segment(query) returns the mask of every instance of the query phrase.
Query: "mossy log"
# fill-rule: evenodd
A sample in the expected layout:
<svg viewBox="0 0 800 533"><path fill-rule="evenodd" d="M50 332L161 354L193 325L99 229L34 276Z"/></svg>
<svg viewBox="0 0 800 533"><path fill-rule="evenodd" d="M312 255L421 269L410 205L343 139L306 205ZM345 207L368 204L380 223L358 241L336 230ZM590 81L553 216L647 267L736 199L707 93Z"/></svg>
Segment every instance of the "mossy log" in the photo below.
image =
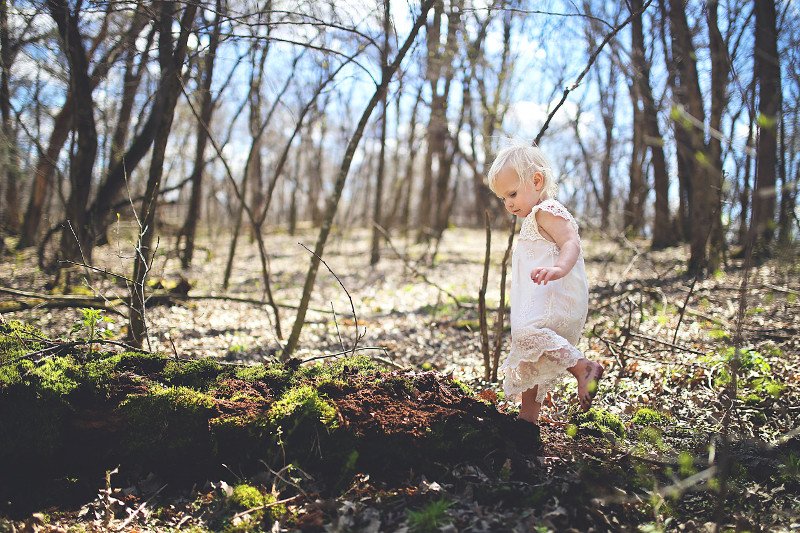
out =
<svg viewBox="0 0 800 533"><path fill-rule="evenodd" d="M365 356L343 358L327 363L296 367L280 363L243 367L223 366L208 358L181 362L160 354L129 352L115 354L76 352L35 362L18 358L23 348L12 349L8 325L0 325L0 384L0 472L52 475L79 475L89 469L96 471L118 465L133 472L157 471L160 475L199 478L220 472L222 465L245 473L259 468L261 460L276 469L293 461L332 489L360 471L379 478L396 479L411 470L439 472L467 460L498 472L507 461L536 451L539 436L536 428L497 411L495 407L472 396L466 386L433 372L387 371Z"/></svg>

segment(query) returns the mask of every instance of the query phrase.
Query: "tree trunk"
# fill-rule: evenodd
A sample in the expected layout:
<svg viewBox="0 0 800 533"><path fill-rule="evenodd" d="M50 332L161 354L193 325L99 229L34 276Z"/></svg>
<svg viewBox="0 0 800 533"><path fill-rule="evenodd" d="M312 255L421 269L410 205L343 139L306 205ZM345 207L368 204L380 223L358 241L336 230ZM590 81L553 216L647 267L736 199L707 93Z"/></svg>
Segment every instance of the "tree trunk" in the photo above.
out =
<svg viewBox="0 0 800 533"><path fill-rule="evenodd" d="M627 235L639 236L643 226L643 207L641 200L646 194L646 189L643 170L643 159L645 147L643 140L644 129L643 124L643 113L638 104L637 90L634 83L631 89L631 97L633 102L632 141L631 159L629 170L629 186L628 197L625 205L623 226ZM603 165L610 164L610 155L607 150ZM610 142L611 132L608 128L606 134L608 143ZM605 191L606 185L604 182L604 203L606 199Z"/></svg>
<svg viewBox="0 0 800 533"><path fill-rule="evenodd" d="M197 128L197 142L195 152L194 168L191 177L192 187L187 215L182 232L185 239L185 247L181 258L182 268L187 268L191 265L193 257L197 224L201 215L202 183L205 164L205 150L208 139L208 130L210 126L214 108L211 90L213 78L215 58L220 36L220 19L223 15L221 0L217 0L216 4L214 24L210 35L209 46L205 61L202 85L200 119Z"/></svg>
<svg viewBox="0 0 800 533"><path fill-rule="evenodd" d="M756 85L757 80L754 72L754 76L750 88L750 96L748 108L748 132L745 155L743 182L739 197L740 207L740 212L738 234L738 238L737 242L742 246L746 245L748 229L748 225L747 221L750 208L751 190L752 153L755 153L755 140L754 136L755 122L755 107Z"/></svg>
<svg viewBox="0 0 800 533"><path fill-rule="evenodd" d="M72 128L73 115L76 105L71 90L68 89L64 104L56 115L46 150L39 156L34 173L34 178L24 219L18 248L24 248L35 244L46 202L51 196L51 183L60 154ZM92 91L107 74L119 53L127 49L131 58L136 55L135 40L147 22L143 10L137 12L125 37L120 46L112 46L98 62L91 76L91 87ZM124 87L123 100L129 97L132 104L139 81L134 85ZM94 38L92 49L98 46L101 35ZM127 131L127 123L124 129L118 126L117 130ZM120 112L120 117L124 116L124 106ZM141 65L145 64L147 59L142 59ZM115 133L113 139L117 139L119 134ZM138 75L141 77L142 66ZM143 57L147 56L146 51Z"/></svg>
<svg viewBox="0 0 800 533"><path fill-rule="evenodd" d="M154 134L153 147L147 184L138 219L141 224L139 239L134 261L132 294L129 317L129 341L138 348L147 337L147 328L145 318L145 281L153 256L152 243L154 235L158 198L163 171L165 152L181 85L180 72L186 53L186 43L194 21L197 5L194 1L187 3L182 16L177 43L173 43L172 33L174 2L164 0L160 6L159 31L159 61L161 69L161 86L164 90L159 125Z"/></svg>
<svg viewBox="0 0 800 533"><path fill-rule="evenodd" d="M780 61L778 56L777 43L776 8L773 0L759 0L755 2L756 18L755 49L755 70L758 77L759 101L757 123L759 127L757 147L756 176L753 194L753 209L751 225L754 226L754 255L758 258L768 257L774 235L776 202L777 134L777 127L780 117L782 98L780 72Z"/></svg>
<svg viewBox="0 0 800 533"><path fill-rule="evenodd" d="M785 248L790 244L792 239L793 213L796 204L797 186L797 182L792 183L786 173L791 169L794 158L794 153L790 158L788 165L786 159L787 148L786 145L786 124L784 120L781 120L780 129L780 160L781 194L778 227L778 245ZM792 131L798 131L798 114L794 113L794 122Z"/></svg>
<svg viewBox="0 0 800 533"><path fill-rule="evenodd" d="M611 172L614 144L614 135L613 131L615 123L617 90L616 89L616 66L610 62L608 84L603 87L601 76L598 71L598 85L601 91L601 115L605 132L604 145L604 150L600 173L602 200L600 205L601 211L601 225L603 229L609 229L609 224L612 192ZM641 166L638 154L641 150L640 142L636 143L639 132L634 131L634 149L632 156L629 196L629 207L633 207L636 202L630 203L630 198L640 198L643 185L641 177ZM626 215L630 211L631 215L624 225L625 227L632 226L635 232L639 230L635 215L635 209L626 209ZM638 124L635 114L634 116L634 129ZM639 164L637 172L634 164Z"/></svg>
<svg viewBox="0 0 800 533"><path fill-rule="evenodd" d="M287 360L297 348L318 269L338 206L356 148L360 142L364 130L371 114L408 51L425 20L435 0L422 0L421 12L404 44L400 47L394 60L387 69L387 74L373 95L363 113L346 149L334 186L334 190L327 203L324 221L318 237L305 281L303 292L291 334L282 355L282 359Z"/></svg>
<svg viewBox="0 0 800 533"><path fill-rule="evenodd" d="M418 227L417 242L427 241L430 237L432 228L431 212L434 206L434 161L443 137L441 130L447 124L442 124L443 120L442 115L446 115L446 102L443 102L439 89L439 81L441 77L443 59L440 50L440 29L444 8L444 0L436 0L432 22L427 25L427 33L426 38L427 52L426 79L431 91L431 99L428 125L426 135L427 143L423 173L423 181L417 223Z"/></svg>
<svg viewBox="0 0 800 533"><path fill-rule="evenodd" d="M6 229L13 233L19 231L19 200L18 196L19 164L16 139L10 112L10 93L9 86L10 68L12 61L12 53L9 41L8 14L7 0L0 0L0 116L2 120L2 136L0 150L0 161L4 168L6 181L5 200L5 210L0 221L0 226L5 225Z"/></svg>
<svg viewBox="0 0 800 533"><path fill-rule="evenodd" d="M709 200L708 159L704 136L705 115L697 71L695 51L682 0L670 0L669 16L672 41L673 60L676 66L677 78L673 93L676 103L672 113L676 129L676 141L680 137L678 150L683 154L683 163L690 172L691 190L690 216L692 229L688 270L692 274L705 272L708 266L707 245L713 206Z"/></svg>
<svg viewBox="0 0 800 533"><path fill-rule="evenodd" d="M644 125L644 144L650 148L655 194L655 208L651 248L656 250L665 248L675 244L676 240L672 225L670 216L668 192L669 188L669 179L664 152L664 142L658 123L658 114L650 83L650 66L646 60L643 23L643 16L640 14L632 19L632 49L631 53L638 93L642 106L642 117ZM641 11L643 4L643 0L631 0L631 9L633 13Z"/></svg>
<svg viewBox="0 0 800 533"><path fill-rule="evenodd" d="M75 107L73 113L77 138L77 150L70 164L69 178L70 182L70 192L66 207L66 224L62 231L59 257L80 262L82 257L87 261L91 260L91 246L86 209L92 181L92 174L98 146L98 142L93 113L92 84L88 69L88 61L78 26L78 13L72 14L66 0L47 0L47 7L56 23L69 68L70 91L74 96Z"/></svg>
<svg viewBox="0 0 800 533"><path fill-rule="evenodd" d="M722 192L724 184L721 137L722 118L728 102L727 90L729 71L728 48L718 27L718 0L707 0L707 21L710 40L711 66L711 107L709 127L711 133L709 143L709 196L711 211L711 230L708 264L709 271L714 272L720 268L725 245L722 223Z"/></svg>
<svg viewBox="0 0 800 533"><path fill-rule="evenodd" d="M380 258L380 242L382 237L377 226L382 222L381 210L383 203L383 186L385 169L387 122L388 118L387 114L388 108L387 102L388 85L381 98L382 111L380 141L380 150L374 197L372 235L370 262L371 267L376 265ZM387 76L387 69L389 57L389 42L391 31L390 6L390 0L384 0L384 45L381 53L382 77Z"/></svg>

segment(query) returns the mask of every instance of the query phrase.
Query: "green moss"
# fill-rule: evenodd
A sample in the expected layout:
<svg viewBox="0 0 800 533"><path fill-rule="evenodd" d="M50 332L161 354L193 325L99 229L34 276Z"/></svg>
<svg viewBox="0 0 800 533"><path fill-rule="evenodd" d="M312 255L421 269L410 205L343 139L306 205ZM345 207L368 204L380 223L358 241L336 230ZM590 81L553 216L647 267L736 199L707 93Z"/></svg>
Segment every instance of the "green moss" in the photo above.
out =
<svg viewBox="0 0 800 533"><path fill-rule="evenodd" d="M23 377L29 374L35 367L34 363L28 360L22 360L0 367L0 389L13 386L19 384L23 381Z"/></svg>
<svg viewBox="0 0 800 533"><path fill-rule="evenodd" d="M296 382L311 381L315 383L322 382L330 382L340 380L345 382L354 376L366 374L383 369L369 357L364 355L354 355L356 356L341 357L329 362L324 362L300 368L295 375Z"/></svg>
<svg viewBox="0 0 800 533"><path fill-rule="evenodd" d="M404 394L411 395L417 393L416 389L412 380L407 377L400 375L389 375L381 380L376 380L376 384L380 384L385 388L398 392L402 391Z"/></svg>
<svg viewBox="0 0 800 533"><path fill-rule="evenodd" d="M336 408L329 402L323 399L313 387L305 385L288 390L277 402L272 405L268 415L270 421L277 425L281 425L285 430L289 420L295 419L296 423L305 418L312 418L329 429L335 429L338 425L336 418Z"/></svg>
<svg viewBox="0 0 800 533"><path fill-rule="evenodd" d="M631 419L631 425L646 426L652 425L655 426L659 426L669 421L670 417L669 415L659 412L649 408L639 408Z"/></svg>
<svg viewBox="0 0 800 533"><path fill-rule="evenodd" d="M688 477L696 473L697 471L694 464L694 457L690 453L686 451L682 451L679 455L678 460L679 472L682 477Z"/></svg>
<svg viewBox="0 0 800 533"><path fill-rule="evenodd" d="M127 452L136 459L154 459L164 461L177 460L183 462L191 461L194 456L209 456L210 445L208 423L214 412L215 406L214 399L208 395L185 387L172 387L168 388L154 387L148 394L130 396L118 407L127 420L127 434L123 442Z"/></svg>
<svg viewBox="0 0 800 533"><path fill-rule="evenodd" d="M597 407L592 407L589 411L575 415L573 421L579 430L585 430L589 432L596 432L612 438L617 437L621 438L625 436L625 428L618 416Z"/></svg>
<svg viewBox="0 0 800 533"><path fill-rule="evenodd" d="M116 369L122 371L132 371L147 374L152 374L161 372L167 364L168 358L166 355L159 353L152 353L131 351L120 354Z"/></svg>
<svg viewBox="0 0 800 533"><path fill-rule="evenodd" d="M265 502L265 497L256 487L246 484L239 484L234 487L232 495L230 497L230 501L233 506L237 507L241 510L251 509L263 505Z"/></svg>
<svg viewBox="0 0 800 533"><path fill-rule="evenodd" d="M277 501L275 495L268 493L263 493L257 488L248 484L239 484L234 487L228 502L231 510L240 511L252 511L246 515L225 524L223 531L228 533L232 532L260 530L258 525L266 519L271 522L278 519L287 512L285 505L281 504L273 505Z"/></svg>
<svg viewBox="0 0 800 533"><path fill-rule="evenodd" d="M239 368L234 372L234 376L239 379L249 382L259 381L267 384L274 393L279 394L283 392L290 384L294 372L282 362L274 362L269 364L261 364Z"/></svg>
<svg viewBox="0 0 800 533"><path fill-rule="evenodd" d="M30 325L17 320L13 320L6 322L0 322L0 362L5 362L38 350L42 349L43 345L39 340L45 338L38 329Z"/></svg>
<svg viewBox="0 0 800 533"><path fill-rule="evenodd" d="M664 444L661 431L653 426L647 426L640 431L637 436L639 443L639 453L646 453L652 450L656 450L663 453L667 448Z"/></svg>
<svg viewBox="0 0 800 533"><path fill-rule="evenodd" d="M220 364L213 360L208 358L204 358L188 361L169 361L164 368L163 375L166 380L173 385L185 386L201 390L207 390L211 383L213 383L221 372L222 368Z"/></svg>
<svg viewBox="0 0 800 533"><path fill-rule="evenodd" d="M66 396L78 388L81 375L82 374L80 365L70 356L50 358L31 370L30 375L38 381L37 386L38 391L43 394L52 394L56 396Z"/></svg>

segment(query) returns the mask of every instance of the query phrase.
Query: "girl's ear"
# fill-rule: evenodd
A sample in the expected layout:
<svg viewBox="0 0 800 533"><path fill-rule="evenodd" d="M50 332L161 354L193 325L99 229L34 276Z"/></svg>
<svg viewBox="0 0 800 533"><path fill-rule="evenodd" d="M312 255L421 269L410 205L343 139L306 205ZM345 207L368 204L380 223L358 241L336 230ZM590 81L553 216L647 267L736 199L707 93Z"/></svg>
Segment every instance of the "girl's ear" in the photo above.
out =
<svg viewBox="0 0 800 533"><path fill-rule="evenodd" d="M540 191L543 189L544 183L544 177L542 173L538 171L534 173L533 177L533 181L534 187L536 191Z"/></svg>

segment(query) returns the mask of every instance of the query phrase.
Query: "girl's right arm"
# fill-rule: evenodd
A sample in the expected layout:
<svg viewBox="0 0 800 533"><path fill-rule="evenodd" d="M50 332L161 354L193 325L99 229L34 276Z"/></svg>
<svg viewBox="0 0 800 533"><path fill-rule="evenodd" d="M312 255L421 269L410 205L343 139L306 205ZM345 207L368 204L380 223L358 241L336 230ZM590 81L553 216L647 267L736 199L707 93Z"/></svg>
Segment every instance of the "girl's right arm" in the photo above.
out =
<svg viewBox="0 0 800 533"><path fill-rule="evenodd" d="M559 256L555 265L551 267L538 267L533 269L530 275L534 283L546 285L548 281L553 281L564 277L574 266L580 255L580 242L576 229L565 219L543 210L538 210L535 214L537 224L541 233L545 233L551 237L560 250Z"/></svg>

